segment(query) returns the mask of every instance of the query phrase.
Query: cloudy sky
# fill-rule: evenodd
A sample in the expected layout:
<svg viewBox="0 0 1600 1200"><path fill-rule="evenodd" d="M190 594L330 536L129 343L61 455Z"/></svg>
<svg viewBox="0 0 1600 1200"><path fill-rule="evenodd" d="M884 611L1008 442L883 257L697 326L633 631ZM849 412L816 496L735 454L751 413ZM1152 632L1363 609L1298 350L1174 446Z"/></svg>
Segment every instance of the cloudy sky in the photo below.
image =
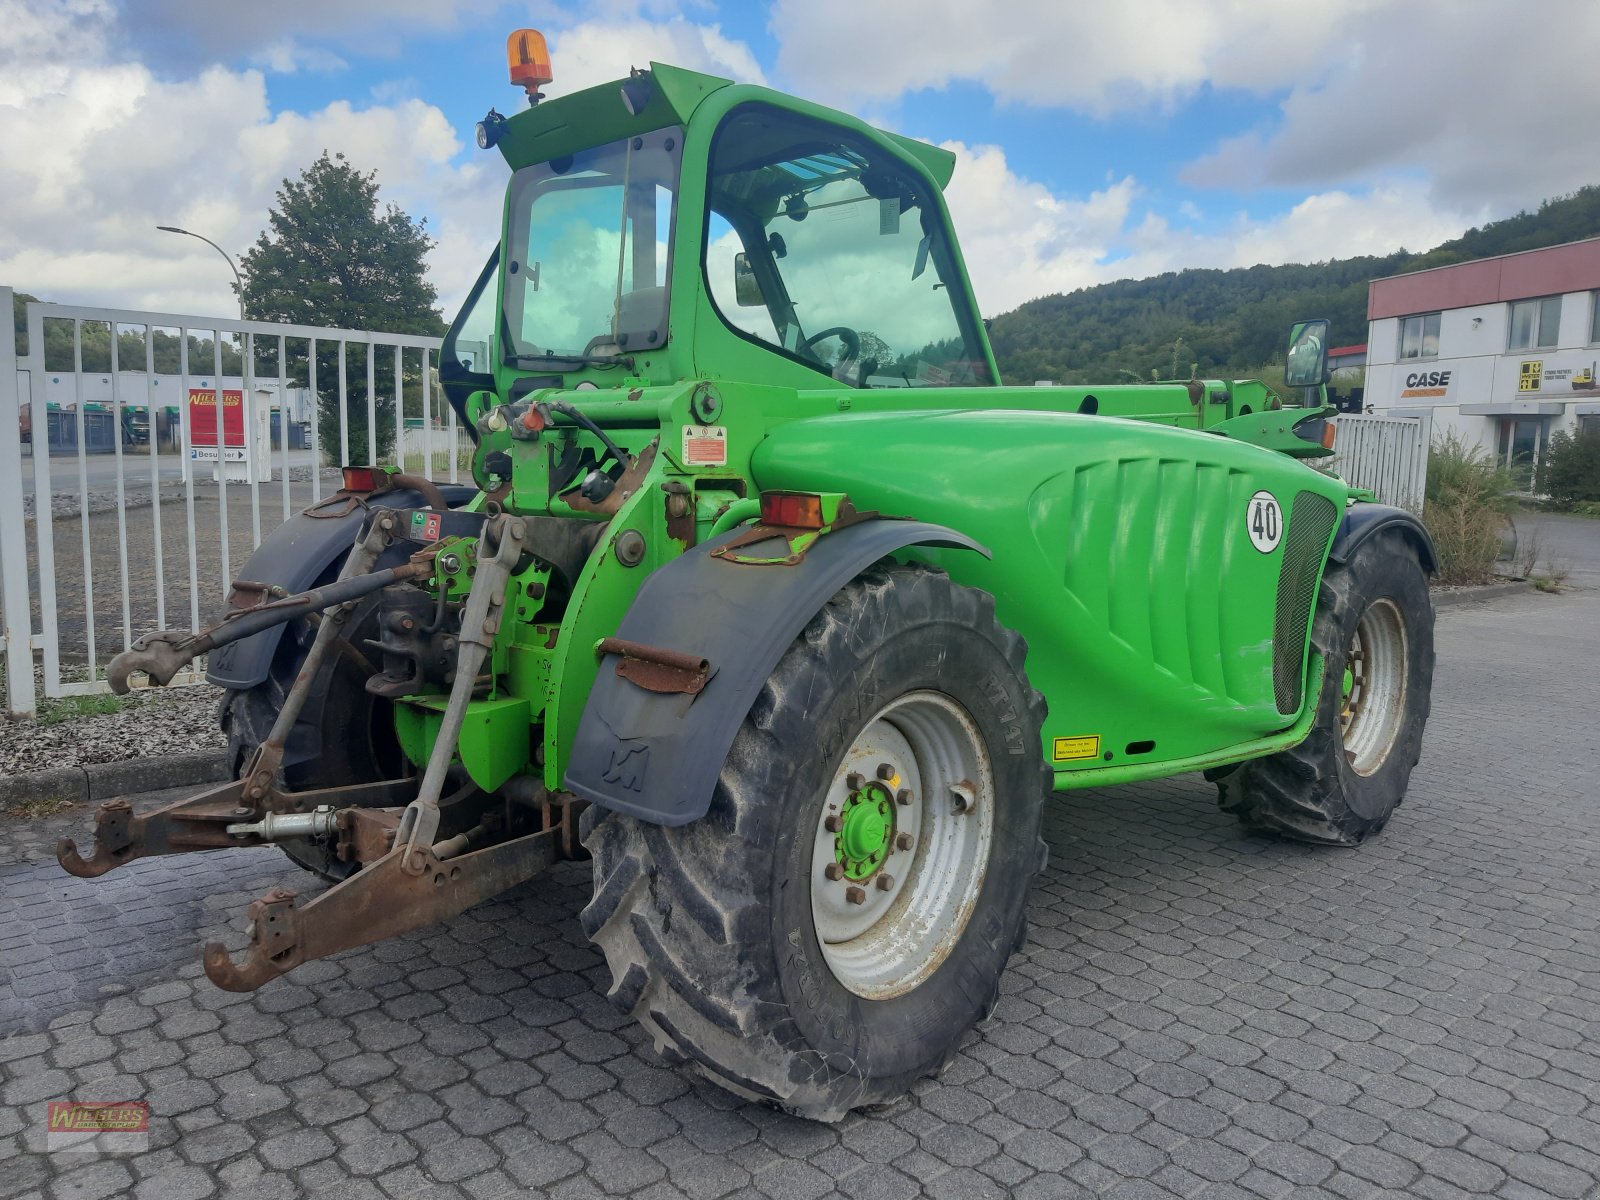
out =
<svg viewBox="0 0 1600 1200"><path fill-rule="evenodd" d="M426 219L438 242L430 266L447 312L458 302L493 243L505 170L498 155L475 149L472 126L490 105L513 112L521 96L505 82L504 35L521 24L550 35L556 78L550 96L618 76L653 59L770 85L862 114L880 125L950 146L961 158L949 196L984 313L994 315L1038 295L1189 266L1237 266L1426 248L1471 226L1600 179L1593 120L1600 107L1600 5L1593 0L1160 0L868 0L586 0L564 4L462 0L0 0L0 282L53 300L189 313L230 311L227 267L203 244L155 231L156 224L181 224L239 254L260 232L277 185L329 148L378 173L385 198Z"/></svg>

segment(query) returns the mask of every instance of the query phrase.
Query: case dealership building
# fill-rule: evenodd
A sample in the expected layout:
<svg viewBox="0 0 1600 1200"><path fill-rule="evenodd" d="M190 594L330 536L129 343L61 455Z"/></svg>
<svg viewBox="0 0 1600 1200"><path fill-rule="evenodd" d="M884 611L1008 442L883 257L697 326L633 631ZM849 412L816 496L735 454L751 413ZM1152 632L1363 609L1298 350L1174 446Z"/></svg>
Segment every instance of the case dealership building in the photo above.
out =
<svg viewBox="0 0 1600 1200"><path fill-rule="evenodd" d="M1401 416L1432 414L1434 439L1453 429L1490 452L1527 482L1552 433L1600 418L1600 238L1457 264L1376 280L1369 285L1369 328L1365 398L1368 412Z"/></svg>

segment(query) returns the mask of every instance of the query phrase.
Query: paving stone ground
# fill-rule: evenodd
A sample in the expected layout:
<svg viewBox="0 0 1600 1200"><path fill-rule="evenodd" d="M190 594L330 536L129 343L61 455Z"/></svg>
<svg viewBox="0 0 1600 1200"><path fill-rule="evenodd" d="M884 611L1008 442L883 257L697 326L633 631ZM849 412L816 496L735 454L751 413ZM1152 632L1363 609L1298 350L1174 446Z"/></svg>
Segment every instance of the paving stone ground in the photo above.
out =
<svg viewBox="0 0 1600 1200"><path fill-rule="evenodd" d="M1379 840L1357 852L1331 852L1243 836L1197 777L1054 798L1045 821L1052 861L1030 900L1031 941L1010 965L995 1018L971 1035L950 1071L893 1108L823 1127L738 1101L659 1061L638 1031L606 1003L604 964L578 928L587 868L573 864L438 928L310 965L250 996L218 992L200 975L199 946L219 934L238 946L245 904L277 882L309 891L308 878L263 850L139 862L95 882L66 877L47 856L55 825L0 823L0 1197L197 1199L205 1196L680 1198L1199 1196L1579 1197L1600 1195L1600 652L1600 591L1516 597L1442 612L1433 718L1408 801ZM47 1101L148 1099L153 1116L149 1151L129 1157L53 1157L37 1149Z"/></svg>

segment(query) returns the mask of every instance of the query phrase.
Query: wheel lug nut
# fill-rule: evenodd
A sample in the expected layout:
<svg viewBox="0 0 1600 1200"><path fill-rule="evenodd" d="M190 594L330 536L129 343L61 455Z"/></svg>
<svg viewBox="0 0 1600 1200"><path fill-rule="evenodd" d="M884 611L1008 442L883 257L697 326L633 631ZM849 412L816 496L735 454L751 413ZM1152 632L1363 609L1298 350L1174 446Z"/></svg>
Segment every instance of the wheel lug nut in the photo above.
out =
<svg viewBox="0 0 1600 1200"><path fill-rule="evenodd" d="M851 904L859 905L864 903L866 898L865 890L861 887L852 885L846 890L846 900Z"/></svg>
<svg viewBox="0 0 1600 1200"><path fill-rule="evenodd" d="M879 874L876 880L876 886L878 890L886 892L892 889L894 885L894 880L892 876L885 874Z"/></svg>
<svg viewBox="0 0 1600 1200"><path fill-rule="evenodd" d="M853 792L859 791L864 784L865 780L863 775L858 772L849 772L846 777L846 783L847 789Z"/></svg>
<svg viewBox="0 0 1600 1200"><path fill-rule="evenodd" d="M908 789L900 789L896 794L896 803L902 806L909 806L913 798L912 792Z"/></svg>
<svg viewBox="0 0 1600 1200"><path fill-rule="evenodd" d="M824 827L827 832L834 833L838 833L842 828L842 818L837 814L831 814L825 818Z"/></svg>
<svg viewBox="0 0 1600 1200"><path fill-rule="evenodd" d="M879 780L888 780L894 777L896 773L895 769L891 763L883 762L878 765L876 769L876 775Z"/></svg>
<svg viewBox="0 0 1600 1200"><path fill-rule="evenodd" d="M825 866L824 871L825 878L831 881L837 881L843 878L843 868L838 862L830 862Z"/></svg>
<svg viewBox="0 0 1600 1200"><path fill-rule="evenodd" d="M908 833L902 832L897 835L896 840L896 848L902 851L910 850L914 844L912 836Z"/></svg>

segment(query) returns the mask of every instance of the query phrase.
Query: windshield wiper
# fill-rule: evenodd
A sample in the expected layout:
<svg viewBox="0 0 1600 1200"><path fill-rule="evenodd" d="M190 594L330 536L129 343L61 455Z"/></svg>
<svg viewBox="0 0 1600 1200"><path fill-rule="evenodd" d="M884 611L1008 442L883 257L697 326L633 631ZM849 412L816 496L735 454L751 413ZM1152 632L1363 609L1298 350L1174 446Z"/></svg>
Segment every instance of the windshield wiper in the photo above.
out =
<svg viewBox="0 0 1600 1200"><path fill-rule="evenodd" d="M635 364L632 356L619 354L599 355L548 352L543 354L515 354L507 356L506 361L514 365L533 364L623 365L630 368Z"/></svg>

